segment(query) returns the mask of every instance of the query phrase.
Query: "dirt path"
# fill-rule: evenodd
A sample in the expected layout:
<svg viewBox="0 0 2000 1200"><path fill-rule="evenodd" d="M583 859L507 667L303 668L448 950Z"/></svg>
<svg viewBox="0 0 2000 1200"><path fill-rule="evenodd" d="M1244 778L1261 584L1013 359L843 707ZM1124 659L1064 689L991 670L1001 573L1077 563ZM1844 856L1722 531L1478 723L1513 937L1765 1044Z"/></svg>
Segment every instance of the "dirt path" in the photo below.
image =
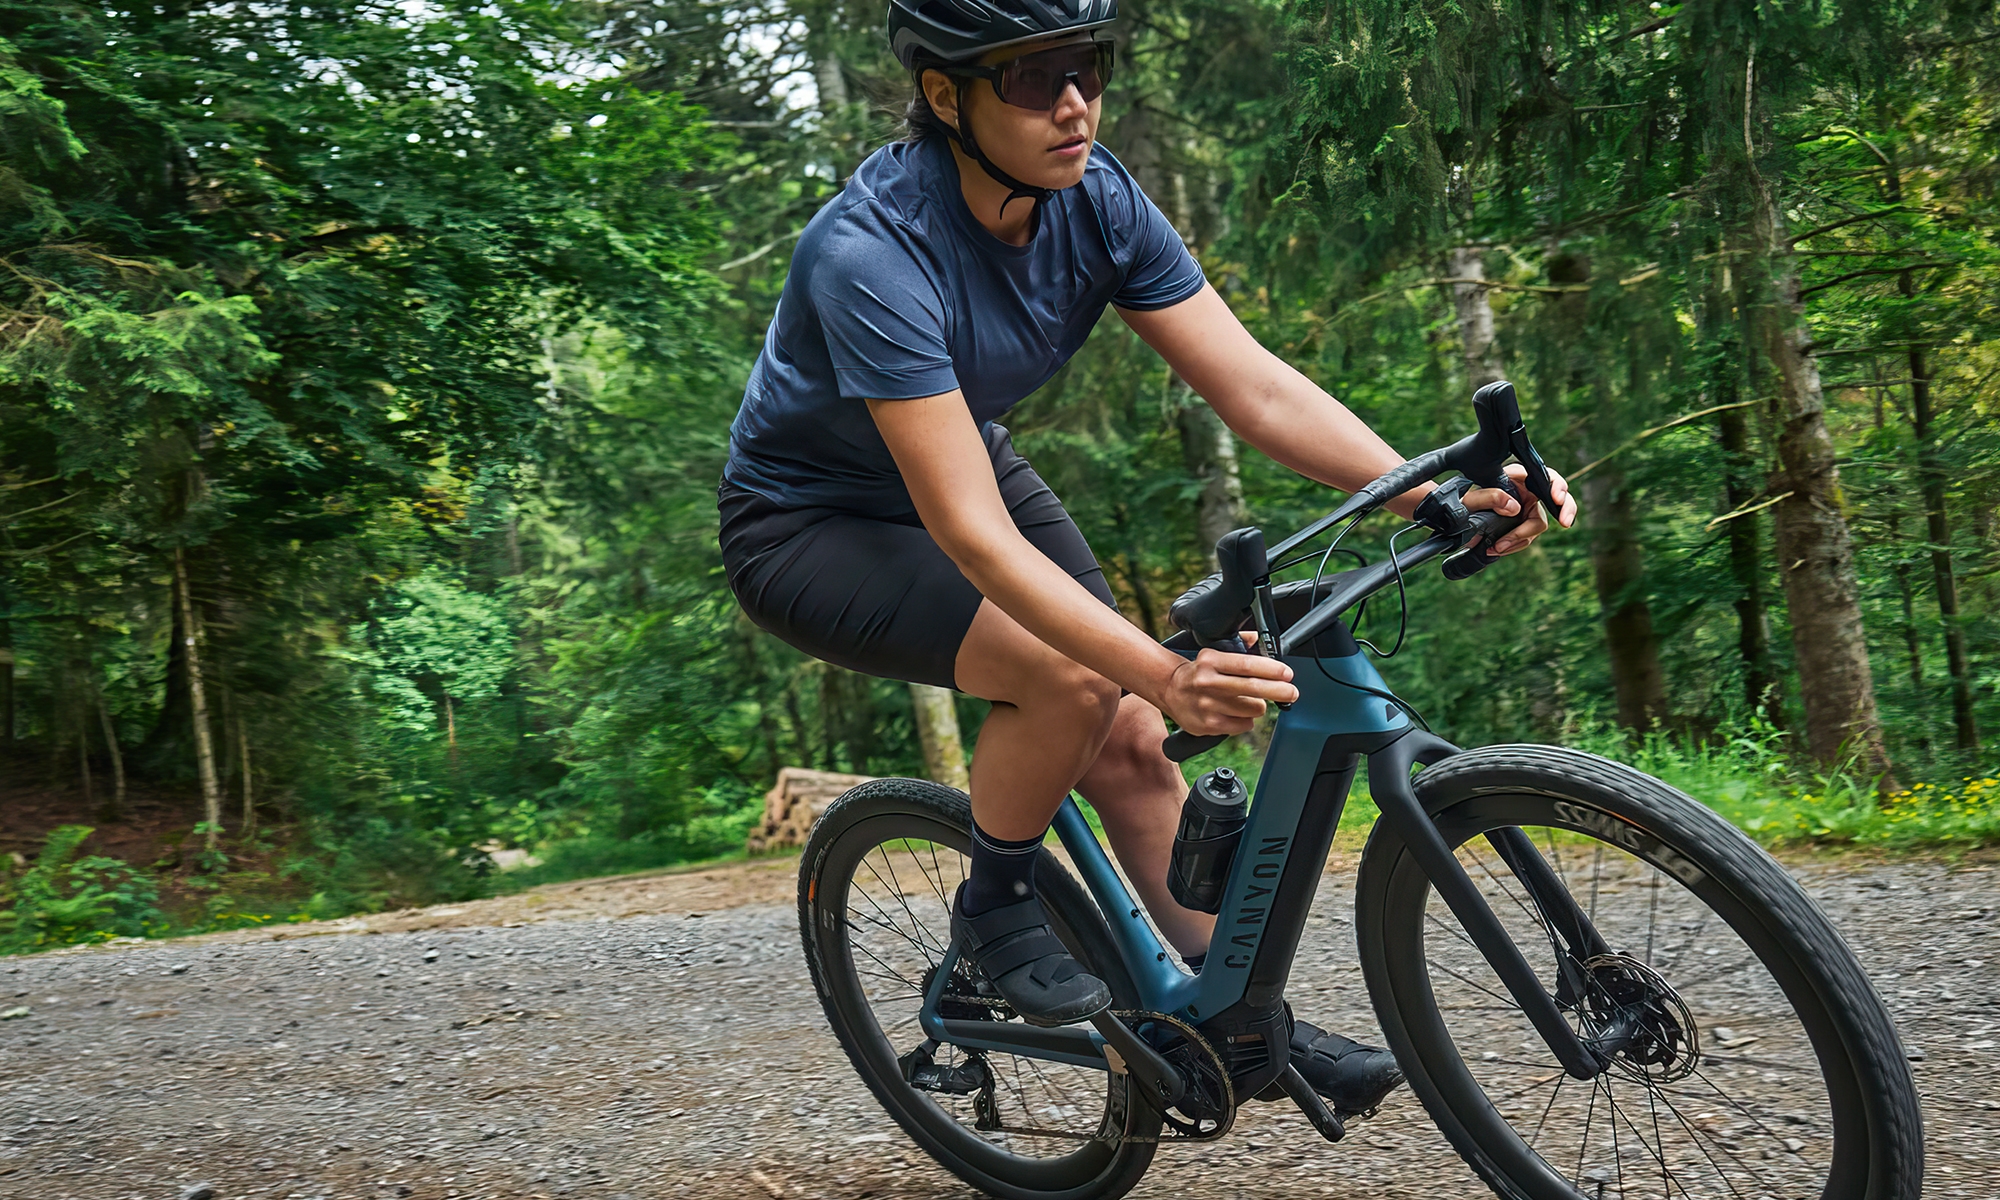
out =
<svg viewBox="0 0 2000 1200"><path fill-rule="evenodd" d="M907 1143L850 1072L805 982L790 899L796 863L780 859L687 873L565 884L502 900L276 930L36 956L0 965L0 1007L27 1006L30 1016L0 1022L0 1196L37 1200L171 1200L206 1182L218 1198L392 1198L971 1197ZM2000 986L2000 901L1991 867L1803 862L1796 869L1861 951L1915 1051L1930 1125L1930 1197L1988 1200L2000 1175ZM1486 1195L1406 1097L1334 1147L1317 1141L1288 1107L1252 1104L1225 1142L1163 1149L1138 1198L1479 1197ZM1303 1014L1359 1036L1374 1029L1353 962L1349 873L1335 863L1292 990Z"/></svg>

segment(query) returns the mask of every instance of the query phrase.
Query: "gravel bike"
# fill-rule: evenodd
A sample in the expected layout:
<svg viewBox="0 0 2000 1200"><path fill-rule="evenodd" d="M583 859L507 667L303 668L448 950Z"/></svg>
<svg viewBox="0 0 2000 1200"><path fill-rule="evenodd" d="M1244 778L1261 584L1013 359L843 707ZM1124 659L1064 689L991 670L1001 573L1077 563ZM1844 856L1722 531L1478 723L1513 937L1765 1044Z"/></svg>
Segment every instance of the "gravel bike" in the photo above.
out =
<svg viewBox="0 0 2000 1200"><path fill-rule="evenodd" d="M1362 760L1379 815L1360 860L1354 911L1360 963L1381 1028L1416 1097L1461 1157L1497 1195L1531 1200L1804 1200L1902 1200L1920 1195L1923 1132L1914 1084L1895 1028L1853 952L1792 878L1757 845L1690 797L1627 766L1585 753L1531 744L1463 750L1420 728L1361 651L1341 615L1440 555L1447 577L1466 578L1490 562L1481 549L1521 520L1463 508L1470 486L1505 486L1510 454L1525 467L1530 491L1555 508L1511 385L1498 382L1475 394L1478 433L1401 464L1268 553L1257 529L1235 530L1217 545L1219 569L1174 604L1174 650L1246 649L1241 631L1292 666L1301 696L1280 714L1247 809L1224 771L1204 775L1184 812L1170 880L1182 902L1219 913L1204 966L1191 974L1170 958L1072 798L1057 812L1053 829L1074 875L1045 847L1036 874L1052 926L1078 960L1111 986L1114 1007L1085 1025L1043 1029L1018 1019L951 942L948 907L968 861L970 806L962 793L924 781L884 778L853 789L828 809L810 835L800 868L800 926L813 982L836 1037L884 1109L939 1163L983 1192L1019 1200L1121 1196L1139 1181L1161 1143L1221 1138L1244 1102L1290 1100L1330 1142L1359 1114L1331 1112L1289 1064L1286 983L1351 783ZM1427 539L1378 563L1328 575L1324 568L1341 536L1387 500L1448 469L1457 471L1417 513ZM1165 748L1179 762L1221 742L1181 732ZM1312 579L1274 584L1273 575L1318 560Z"/></svg>

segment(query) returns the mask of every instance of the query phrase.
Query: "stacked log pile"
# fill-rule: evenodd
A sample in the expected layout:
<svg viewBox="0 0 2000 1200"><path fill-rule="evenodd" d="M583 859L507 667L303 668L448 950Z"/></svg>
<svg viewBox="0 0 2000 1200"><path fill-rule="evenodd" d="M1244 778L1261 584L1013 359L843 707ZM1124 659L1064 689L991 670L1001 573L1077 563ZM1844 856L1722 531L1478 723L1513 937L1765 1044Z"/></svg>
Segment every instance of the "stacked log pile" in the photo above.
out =
<svg viewBox="0 0 2000 1200"><path fill-rule="evenodd" d="M750 833L746 841L747 848L752 854L803 845L814 822L834 800L851 788L867 781L872 777L790 767L782 768L772 789L766 793L763 820Z"/></svg>

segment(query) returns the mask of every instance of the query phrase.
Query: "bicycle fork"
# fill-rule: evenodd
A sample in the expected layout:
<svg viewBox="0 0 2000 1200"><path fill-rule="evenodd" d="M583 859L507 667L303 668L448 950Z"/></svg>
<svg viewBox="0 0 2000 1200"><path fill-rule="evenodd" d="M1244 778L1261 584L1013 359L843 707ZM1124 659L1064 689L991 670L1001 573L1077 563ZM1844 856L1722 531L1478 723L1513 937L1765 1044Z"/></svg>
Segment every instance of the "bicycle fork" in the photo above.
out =
<svg viewBox="0 0 2000 1200"><path fill-rule="evenodd" d="M1410 778L1414 765L1432 765L1458 752L1458 748L1433 735L1413 730L1369 755L1369 787L1383 819L1401 837L1419 866L1566 1072L1581 1081L1595 1078L1609 1062L1581 1040L1416 797ZM1567 943L1561 956L1564 992L1574 987L1574 965L1606 952L1602 937L1524 833L1516 827L1496 831L1491 840L1559 938Z"/></svg>

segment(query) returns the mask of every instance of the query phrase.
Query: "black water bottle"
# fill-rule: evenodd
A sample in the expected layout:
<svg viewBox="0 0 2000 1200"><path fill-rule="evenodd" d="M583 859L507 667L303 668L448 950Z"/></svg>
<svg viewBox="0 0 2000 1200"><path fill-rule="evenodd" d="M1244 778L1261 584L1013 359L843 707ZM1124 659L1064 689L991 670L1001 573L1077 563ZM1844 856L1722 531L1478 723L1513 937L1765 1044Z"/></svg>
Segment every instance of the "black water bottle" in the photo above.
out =
<svg viewBox="0 0 2000 1200"><path fill-rule="evenodd" d="M1197 912L1216 913L1221 909L1229 872L1247 819L1248 793L1232 769L1219 767L1202 775L1194 784L1184 804L1173 847L1168 874L1168 887L1176 902Z"/></svg>

